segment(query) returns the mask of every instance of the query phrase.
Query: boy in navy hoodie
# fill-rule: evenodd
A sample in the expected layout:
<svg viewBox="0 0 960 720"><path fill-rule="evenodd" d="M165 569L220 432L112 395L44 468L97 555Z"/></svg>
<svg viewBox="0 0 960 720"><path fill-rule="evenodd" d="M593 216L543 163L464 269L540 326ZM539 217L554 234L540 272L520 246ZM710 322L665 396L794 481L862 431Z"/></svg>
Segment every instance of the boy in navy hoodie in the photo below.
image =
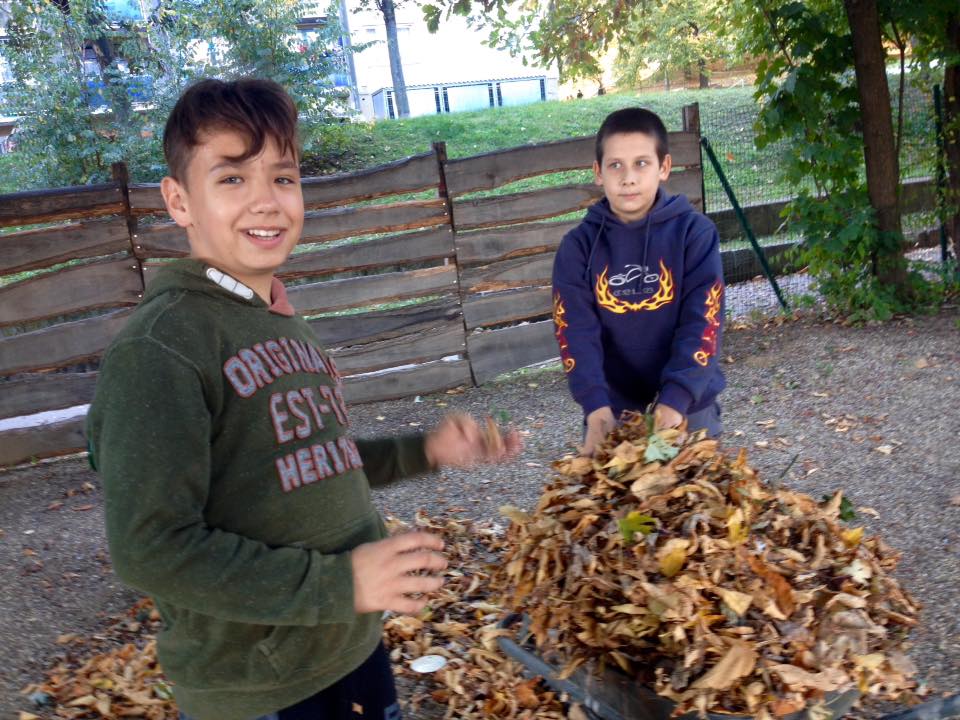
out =
<svg viewBox="0 0 960 720"><path fill-rule="evenodd" d="M605 198L589 208L584 221L564 237L556 256L553 272L554 330L573 396L583 409L586 429L582 454L591 455L625 410L646 411L653 402L656 429L679 426L686 418L688 430L706 428L713 437L722 431L717 397L726 384L717 360L724 314L722 268L717 230L712 221L693 209L684 195L669 195L659 186L668 179L672 164L665 125L655 113L641 108L628 108L612 112L603 122L596 137L595 183L604 189Z"/></svg>

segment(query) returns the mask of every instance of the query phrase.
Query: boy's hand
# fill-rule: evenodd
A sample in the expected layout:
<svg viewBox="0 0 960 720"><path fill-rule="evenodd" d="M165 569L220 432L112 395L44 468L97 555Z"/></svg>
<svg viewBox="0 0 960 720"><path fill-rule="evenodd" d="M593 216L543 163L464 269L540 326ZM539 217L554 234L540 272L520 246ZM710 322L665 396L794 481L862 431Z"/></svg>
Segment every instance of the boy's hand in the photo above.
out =
<svg viewBox="0 0 960 720"><path fill-rule="evenodd" d="M656 404L654 411L654 431L665 429L678 427L684 420L684 416L672 407L662 404Z"/></svg>
<svg viewBox="0 0 960 720"><path fill-rule="evenodd" d="M443 578L433 574L447 568L447 559L439 552L444 549L441 537L424 532L410 532L356 547L350 554L353 573L354 595L354 609L358 614L388 610L405 614L416 614L426 606L427 600L423 594L438 590L443 584Z"/></svg>
<svg viewBox="0 0 960 720"><path fill-rule="evenodd" d="M609 406L604 406L593 411L586 417L586 432L583 445L581 449L581 455L592 456L609 432L616 427L616 421Z"/></svg>
<svg viewBox="0 0 960 720"><path fill-rule="evenodd" d="M492 419L488 419L485 429L481 427L471 415L459 413L451 413L444 418L435 429L428 434L425 441L425 451L428 461L433 467L448 466L466 468L478 463L498 463L512 458L518 454L522 448L522 442L516 430L511 430L503 435Z"/></svg>

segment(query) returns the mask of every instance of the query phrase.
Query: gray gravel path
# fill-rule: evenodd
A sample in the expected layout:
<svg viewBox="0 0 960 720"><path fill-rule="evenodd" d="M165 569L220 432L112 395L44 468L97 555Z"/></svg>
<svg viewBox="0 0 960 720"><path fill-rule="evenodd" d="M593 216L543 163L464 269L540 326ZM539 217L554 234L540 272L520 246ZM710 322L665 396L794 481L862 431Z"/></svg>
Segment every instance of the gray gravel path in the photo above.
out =
<svg viewBox="0 0 960 720"><path fill-rule="evenodd" d="M726 446L747 446L752 463L768 478L777 477L798 456L783 482L818 497L842 487L856 507L872 508L877 517L861 510L857 517L904 554L898 574L904 586L924 604L921 627L915 632L912 653L925 681L938 691L960 691L960 462L956 440L960 426L960 311L955 305L935 316L861 328L804 322L729 330L723 352L729 386L723 397ZM14 718L26 706L18 692L62 648L54 642L60 633L95 631L105 612L120 612L133 596L119 588L104 562L101 501L96 479L80 458L0 474L0 719ZM406 482L375 494L382 509L409 521L421 507L429 513L456 512L475 518L497 518L500 504L533 506L553 460L573 449L580 436L580 416L557 369L517 372L510 379L457 394L442 394L352 408L355 433L363 437L431 427L447 411L462 410L477 414L506 412L525 436L526 450L513 466L450 472Z"/></svg>

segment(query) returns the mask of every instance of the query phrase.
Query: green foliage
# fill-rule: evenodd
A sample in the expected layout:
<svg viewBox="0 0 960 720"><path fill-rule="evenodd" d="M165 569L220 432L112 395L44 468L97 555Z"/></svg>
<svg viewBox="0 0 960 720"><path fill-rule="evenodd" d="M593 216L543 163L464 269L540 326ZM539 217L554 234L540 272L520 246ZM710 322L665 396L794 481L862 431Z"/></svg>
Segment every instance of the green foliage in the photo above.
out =
<svg viewBox="0 0 960 720"><path fill-rule="evenodd" d="M341 68L342 58L334 50L340 32L335 8L328 16L332 20L311 39L296 34L299 4L293 0L211 0L201 3L190 0L163 0L154 14L142 22L110 20L103 0L71 0L67 12L47 0L19 0L13 6L7 29L10 39L6 52L16 79L10 101L20 117L12 179L18 189L93 183L110 180L110 164L125 159L136 181L157 180L165 171L159 139L168 113L185 86L199 78L250 75L276 79L291 92L301 111L304 148L315 152L342 145L342 135L325 131L344 94L333 88L328 76ZM84 63L84 46L94 51L97 61ZM212 57L203 57L196 48L216 47ZM152 82L149 98L141 92L145 82ZM97 110L91 108L91 96L100 95Z"/></svg>
<svg viewBox="0 0 960 720"><path fill-rule="evenodd" d="M618 49L616 64L618 86L637 86L645 72L654 66L664 72L682 71L686 73L708 73L706 66L719 61L734 60L733 43L727 36L729 4L718 0L661 0L642 15L631 17L626 34L630 41L623 40Z"/></svg>
<svg viewBox="0 0 960 720"><path fill-rule="evenodd" d="M762 106L755 127L758 148L786 140L786 149L778 169L785 181L798 187L796 199L783 211L790 230L805 238L799 249L800 259L806 263L829 307L854 321L887 319L896 313L917 310L930 301L929 285L920 274L906 272L898 233L879 233L876 216L868 198L864 169L864 142L860 128L861 112L855 76L851 69L852 41L842 4L835 0L822 0L812 3L778 0L738 0L733 9L741 29L742 51L764 58L758 63L756 95ZM887 280L893 273L900 279L895 284Z"/></svg>

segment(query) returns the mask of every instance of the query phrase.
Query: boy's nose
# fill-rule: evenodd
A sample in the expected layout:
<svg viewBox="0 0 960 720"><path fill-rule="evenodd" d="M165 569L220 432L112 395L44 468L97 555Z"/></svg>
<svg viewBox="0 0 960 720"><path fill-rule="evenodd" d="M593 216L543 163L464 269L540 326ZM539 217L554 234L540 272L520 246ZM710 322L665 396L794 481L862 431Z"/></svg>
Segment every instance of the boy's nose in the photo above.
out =
<svg viewBox="0 0 960 720"><path fill-rule="evenodd" d="M254 186L250 204L251 211L256 212L268 212L274 209L278 206L276 195L275 193L276 187L273 182L256 182Z"/></svg>

